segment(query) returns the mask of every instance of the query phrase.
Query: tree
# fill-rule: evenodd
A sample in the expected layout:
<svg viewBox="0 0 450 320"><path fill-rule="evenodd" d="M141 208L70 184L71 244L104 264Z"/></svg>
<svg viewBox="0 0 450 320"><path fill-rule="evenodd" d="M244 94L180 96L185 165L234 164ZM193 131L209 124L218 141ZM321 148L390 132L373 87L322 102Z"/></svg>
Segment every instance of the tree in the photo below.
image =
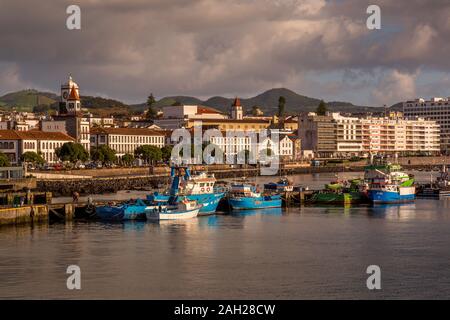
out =
<svg viewBox="0 0 450 320"><path fill-rule="evenodd" d="M153 106L156 102L155 98L154 97L152 92L148 98L146 103L148 108L147 113L147 118L150 119L155 119L157 115L157 113Z"/></svg>
<svg viewBox="0 0 450 320"><path fill-rule="evenodd" d="M318 106L316 111L317 115L323 116L326 115L327 111L327 106L323 100L321 100Z"/></svg>
<svg viewBox="0 0 450 320"><path fill-rule="evenodd" d="M55 151L57 157L63 161L68 161L74 163L80 161L84 162L88 160L89 159L89 155L88 153L81 144L72 142L69 142L64 144L59 148L58 147Z"/></svg>
<svg viewBox="0 0 450 320"><path fill-rule="evenodd" d="M263 113L259 107L255 105L255 106L252 107L252 111L251 112L252 116L258 117L256 116L262 116L263 114Z"/></svg>
<svg viewBox="0 0 450 320"><path fill-rule="evenodd" d="M142 145L136 149L134 153L136 157L141 159L148 163L152 163L156 161L161 161L162 159L162 153L161 149L155 146L147 145Z"/></svg>
<svg viewBox="0 0 450 320"><path fill-rule="evenodd" d="M285 112L285 107L286 101L285 97L281 96L279 97L278 106L278 117L283 117Z"/></svg>
<svg viewBox="0 0 450 320"><path fill-rule="evenodd" d="M102 164L111 163L115 161L116 159L116 151L110 148L110 147L106 145L102 145L100 146L91 148L91 158L92 160L101 162Z"/></svg>
<svg viewBox="0 0 450 320"><path fill-rule="evenodd" d="M6 167L10 166L10 162L8 157L3 153L0 152L0 167Z"/></svg>
<svg viewBox="0 0 450 320"><path fill-rule="evenodd" d="M168 145L167 145L162 148L161 147L162 157L163 161L167 161L166 162L170 161L172 153L173 147L174 146Z"/></svg>
<svg viewBox="0 0 450 320"><path fill-rule="evenodd" d="M122 162L127 165L132 165L132 163L133 163L135 159L134 155L128 153L126 154L122 157Z"/></svg>
<svg viewBox="0 0 450 320"><path fill-rule="evenodd" d="M35 165L41 165L45 163L45 161L41 155L35 152L29 151L22 154L21 159L22 162L31 163Z"/></svg>

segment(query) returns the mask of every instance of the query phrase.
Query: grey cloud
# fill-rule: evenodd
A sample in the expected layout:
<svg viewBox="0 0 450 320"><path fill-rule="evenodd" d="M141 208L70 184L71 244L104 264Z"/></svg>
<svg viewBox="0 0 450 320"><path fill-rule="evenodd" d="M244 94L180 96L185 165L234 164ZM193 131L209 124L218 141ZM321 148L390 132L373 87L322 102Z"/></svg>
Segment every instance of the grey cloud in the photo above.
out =
<svg viewBox="0 0 450 320"><path fill-rule="evenodd" d="M447 56L450 51L450 1L391 0L375 1L346 0L334 1L308 0L138 0L118 1L82 0L78 2L82 10L82 31L69 31L65 28L66 8L72 1L42 0L33 5L23 0L2 0L0 15L0 39L2 46L0 53L0 92L18 89L24 84L57 91L59 84L69 72L73 74L84 93L97 93L131 102L143 101L150 90L159 96L174 94L197 95L203 97L217 95L253 94L274 86L289 86L300 93L318 96L328 96L330 91L336 95L333 100L340 100L345 90L353 90L359 78L366 86L367 95L362 97L358 103L379 103L383 96L378 90L387 90L386 85L394 85L398 92L387 95L387 99L397 99L404 95L414 94L408 75L435 70L450 72L450 61ZM379 4L382 10L382 31L370 31L365 28L366 9L369 4ZM336 72L344 74L340 80L327 80L327 75ZM321 77L325 85L321 88L311 74ZM6 75L11 75L11 81L4 80ZM409 84L402 93L402 84ZM350 73L353 81L347 81ZM373 77L373 81L367 81L367 77Z"/></svg>

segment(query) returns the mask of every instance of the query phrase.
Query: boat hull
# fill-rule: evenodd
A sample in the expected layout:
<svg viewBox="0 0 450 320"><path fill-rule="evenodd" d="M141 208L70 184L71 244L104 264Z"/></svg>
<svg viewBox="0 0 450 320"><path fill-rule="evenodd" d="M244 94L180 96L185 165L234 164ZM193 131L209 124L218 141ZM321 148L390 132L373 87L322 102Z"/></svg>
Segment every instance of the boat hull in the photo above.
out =
<svg viewBox="0 0 450 320"><path fill-rule="evenodd" d="M397 192L393 191L375 190L368 190L368 196L371 202L376 203L388 204L391 203L398 203L413 202L415 199L415 187L408 187L406 188L402 188Z"/></svg>
<svg viewBox="0 0 450 320"><path fill-rule="evenodd" d="M207 215L215 213L220 201L224 197L225 193L212 193L210 194L202 194L186 195L185 197L190 201L196 201L204 206L200 210L199 215ZM169 201L170 196L157 194L155 195L148 196L148 200L152 201L165 203Z"/></svg>
<svg viewBox="0 0 450 320"><path fill-rule="evenodd" d="M269 199L256 198L246 197L242 197L236 198L230 197L229 204L233 210L249 210L260 209L275 208L279 208L282 206L282 202L281 198Z"/></svg>
<svg viewBox="0 0 450 320"><path fill-rule="evenodd" d="M195 209L183 212L160 212L155 210L149 211L146 212L146 216L147 220L153 221L170 220L180 220L194 218L198 216L200 209L201 208L197 208Z"/></svg>
<svg viewBox="0 0 450 320"><path fill-rule="evenodd" d="M145 211L147 206L101 206L96 208L96 216L102 220L116 221L133 220L145 220Z"/></svg>
<svg viewBox="0 0 450 320"><path fill-rule="evenodd" d="M347 204L367 202L368 200L366 196L358 192L353 192L331 193L320 192L315 195L312 202L316 203L329 204Z"/></svg>

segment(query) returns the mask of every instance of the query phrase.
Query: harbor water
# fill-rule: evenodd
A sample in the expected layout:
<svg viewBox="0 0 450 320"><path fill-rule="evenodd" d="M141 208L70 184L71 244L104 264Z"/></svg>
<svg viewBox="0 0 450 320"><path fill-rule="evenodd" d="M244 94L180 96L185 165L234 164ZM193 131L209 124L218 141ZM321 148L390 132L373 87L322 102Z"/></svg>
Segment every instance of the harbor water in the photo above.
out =
<svg viewBox="0 0 450 320"><path fill-rule="evenodd" d="M204 217L183 221L109 223L76 221L68 223L42 224L31 226L10 226L0 228L0 298L129 299L347 299L447 299L450 295L450 200L418 200L413 204L376 206L303 206L299 208L261 210ZM294 176L293 180L311 188L319 187L334 177L330 173L312 176ZM366 270L369 265L378 265L381 269L381 290L369 291L366 285L367 275ZM68 290L66 268L71 265L78 265L81 270L81 290ZM112 199L137 197L141 194L124 192L117 195L106 196ZM418 180L428 181L431 173L418 172ZM357 177L363 174L346 173L345 178ZM258 177L260 184L274 179Z"/></svg>

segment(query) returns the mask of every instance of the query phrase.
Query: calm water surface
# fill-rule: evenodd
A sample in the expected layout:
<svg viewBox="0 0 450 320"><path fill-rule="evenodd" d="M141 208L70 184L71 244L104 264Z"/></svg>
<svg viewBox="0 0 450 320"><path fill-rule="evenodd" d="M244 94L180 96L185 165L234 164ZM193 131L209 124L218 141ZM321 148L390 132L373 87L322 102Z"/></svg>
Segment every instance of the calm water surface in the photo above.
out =
<svg viewBox="0 0 450 320"><path fill-rule="evenodd" d="M371 207L305 207L282 210L267 210L206 217L180 222L157 223L135 222L119 223L85 222L0 228L0 298L40 298L171 299L297 299L322 298L333 299L420 298L443 299L450 298L450 201L418 200L415 204ZM380 265L382 272L382 291L372 292L366 288L366 267L373 264ZM66 267L73 264L80 265L82 273L82 291L69 291L66 287ZM329 180L331 175L295 177L311 184Z"/></svg>

